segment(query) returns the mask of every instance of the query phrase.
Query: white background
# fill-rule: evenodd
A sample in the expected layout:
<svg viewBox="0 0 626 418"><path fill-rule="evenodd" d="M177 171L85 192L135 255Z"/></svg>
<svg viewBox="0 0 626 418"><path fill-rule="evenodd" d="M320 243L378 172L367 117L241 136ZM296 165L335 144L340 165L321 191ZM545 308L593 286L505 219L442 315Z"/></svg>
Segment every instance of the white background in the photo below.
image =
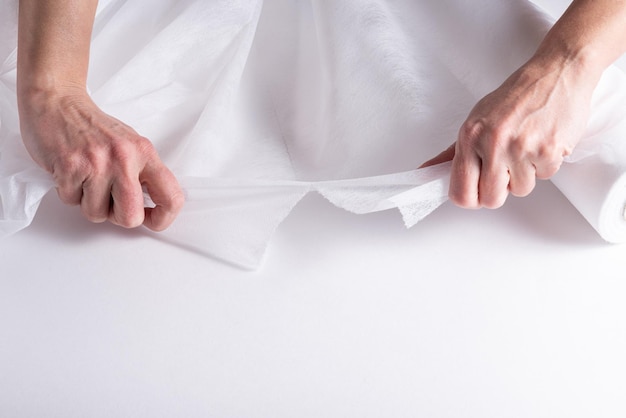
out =
<svg viewBox="0 0 626 418"><path fill-rule="evenodd" d="M140 232L84 222L77 209L63 207L54 195L47 196L32 227L0 242L0 417L600 417L626 416L626 247L606 244L550 182L541 182L529 198L511 199L498 211L465 211L447 204L408 232L396 211L357 216L335 208L318 196L308 196L279 228L260 271L247 272L155 240Z"/></svg>

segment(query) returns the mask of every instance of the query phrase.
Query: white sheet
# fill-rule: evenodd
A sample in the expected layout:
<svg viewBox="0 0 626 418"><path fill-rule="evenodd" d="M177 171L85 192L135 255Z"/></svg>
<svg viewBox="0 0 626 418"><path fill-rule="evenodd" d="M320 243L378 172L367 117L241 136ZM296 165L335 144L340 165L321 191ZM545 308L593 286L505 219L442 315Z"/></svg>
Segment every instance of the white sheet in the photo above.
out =
<svg viewBox="0 0 626 418"><path fill-rule="evenodd" d="M94 30L89 88L95 101L106 111L126 122L152 140L187 192L187 204L176 224L157 237L251 268L257 267L275 228L306 193L316 189L336 204L359 213L399 206L410 225L444 202L447 170L443 167L406 173L454 141L457 129L475 102L498 85L530 56L550 25L550 20L527 1L368 1L176 1L151 2L112 0L101 1ZM611 68L601 82L594 98L593 116L584 141L555 182L603 236L615 242L625 239L623 216L604 208L623 204L622 188L612 188L621 173L620 140L624 136L626 84L622 72ZM7 53L1 68L0 198L2 202L0 229L4 235L29 225L43 195L54 185L26 154L19 137L15 99L15 65L14 36L5 37L0 51ZM14 1L2 0L2 26L15 28ZM592 177L586 174L591 161L602 176ZM619 156L612 161L602 155Z"/></svg>

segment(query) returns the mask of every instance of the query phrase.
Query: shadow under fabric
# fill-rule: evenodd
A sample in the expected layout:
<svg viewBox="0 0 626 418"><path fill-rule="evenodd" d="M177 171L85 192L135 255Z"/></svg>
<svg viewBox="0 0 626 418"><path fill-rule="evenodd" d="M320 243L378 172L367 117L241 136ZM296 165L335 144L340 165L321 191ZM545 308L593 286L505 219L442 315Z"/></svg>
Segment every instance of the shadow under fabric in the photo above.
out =
<svg viewBox="0 0 626 418"><path fill-rule="evenodd" d="M88 88L95 102L105 111L134 127L140 134L149 137L186 192L187 202L177 221L165 232L151 235L247 268L258 268L274 230L303 196L314 190L336 205L359 214L398 207L409 227L446 201L449 164L416 170L417 166L455 141L457 130L477 100L492 90L530 57L552 23L540 10L527 1L395 0L298 1L292 0L218 0L150 1L102 0L99 6L94 27ZM626 240L624 216L626 156L626 76L617 68L608 69L594 94L592 114L584 139L553 181L605 239L615 242ZM0 183L0 234L7 235L29 225L43 196L54 186L48 175L32 162L21 143L15 99L15 61L16 0L0 0Z"/></svg>

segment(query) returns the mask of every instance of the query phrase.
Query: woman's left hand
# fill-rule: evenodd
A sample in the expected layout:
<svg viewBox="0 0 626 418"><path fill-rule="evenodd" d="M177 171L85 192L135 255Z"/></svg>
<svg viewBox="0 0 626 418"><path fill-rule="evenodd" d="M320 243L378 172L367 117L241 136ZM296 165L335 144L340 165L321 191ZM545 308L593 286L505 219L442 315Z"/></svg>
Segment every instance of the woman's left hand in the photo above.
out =
<svg viewBox="0 0 626 418"><path fill-rule="evenodd" d="M591 98L596 79L586 79L582 67L574 61L534 58L509 77L501 86L478 102L460 129L457 140L452 146L424 164L425 167L453 159L449 195L450 199L459 206L467 208L497 208L503 205L509 193L515 196L526 196L533 190L537 179L547 179L557 172L565 156L571 153L582 135L588 119Z"/></svg>

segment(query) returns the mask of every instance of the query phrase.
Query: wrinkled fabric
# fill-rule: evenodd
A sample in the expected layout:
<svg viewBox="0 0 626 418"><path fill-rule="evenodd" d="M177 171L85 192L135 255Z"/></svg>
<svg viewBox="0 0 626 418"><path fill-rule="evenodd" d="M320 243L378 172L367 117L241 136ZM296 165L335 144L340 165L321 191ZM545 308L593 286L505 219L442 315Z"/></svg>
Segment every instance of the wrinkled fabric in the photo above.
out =
<svg viewBox="0 0 626 418"><path fill-rule="evenodd" d="M532 55L552 21L528 1L334 0L104 0L99 3L93 35L88 88L93 99L103 110L127 123L152 141L185 190L187 205L169 230L151 236L252 269L258 266L274 230L303 196L314 190L338 206L358 214L398 207L409 227L446 201L450 164L418 170L414 168L452 143L463 120L477 100L492 90ZM48 175L30 160L21 142L15 95L16 0L0 0L0 201L0 234L7 235L29 225L43 196L54 186ZM555 182L605 238L597 206L578 203L586 194L578 184L579 167L595 158L621 174L626 156L620 141L626 133L625 119L626 87L623 72L611 68L602 80L594 97L592 117L585 137ZM606 158L597 157L608 153L619 162L617 170ZM607 185L605 195L593 198L607 200L611 194ZM615 176L601 181L615 182Z"/></svg>

